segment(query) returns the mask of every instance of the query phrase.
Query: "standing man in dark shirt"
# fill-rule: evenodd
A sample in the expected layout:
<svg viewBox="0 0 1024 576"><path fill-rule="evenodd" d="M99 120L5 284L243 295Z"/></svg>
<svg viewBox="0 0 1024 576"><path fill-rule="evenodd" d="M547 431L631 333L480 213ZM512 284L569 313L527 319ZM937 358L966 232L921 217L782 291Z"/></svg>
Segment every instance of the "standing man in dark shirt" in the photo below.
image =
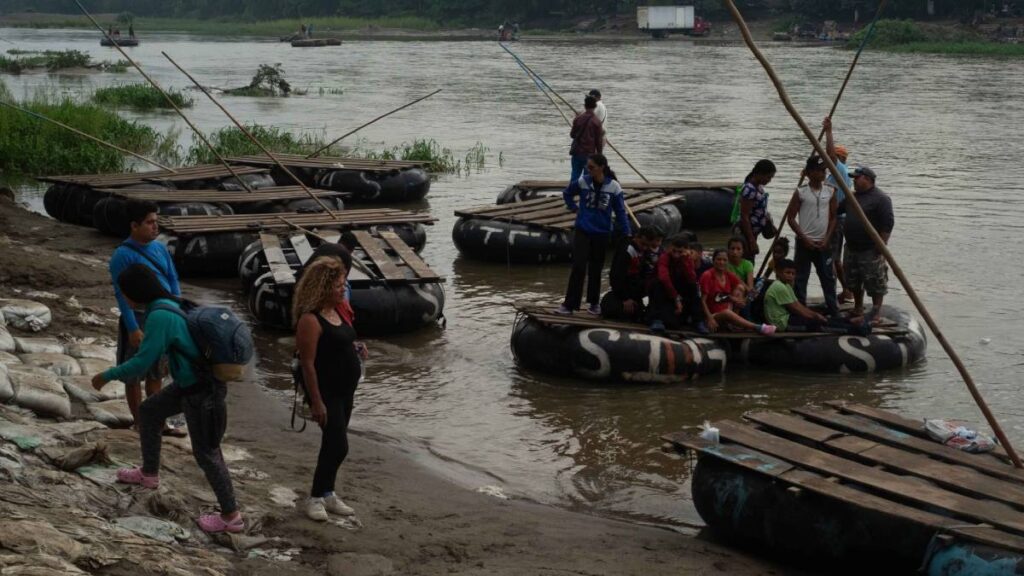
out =
<svg viewBox="0 0 1024 576"><path fill-rule="evenodd" d="M571 167L570 185L577 181L582 174L590 155L603 152L603 130L602 123L595 113L597 99L589 95L585 98L584 105L585 110L574 118L570 133L572 140L570 147Z"/></svg>
<svg viewBox="0 0 1024 576"><path fill-rule="evenodd" d="M885 260L868 234L866 228L858 217L849 217L845 225L846 251L843 265L846 270L848 288L853 292L855 304L854 317L863 314L863 302L865 290L871 298L873 307L872 315L877 317L883 303L884 296L887 292L887 266ZM853 179L855 194L853 198L860 206L867 218L886 244L894 227L894 215L890 197L876 186L876 173L868 166L860 166L850 173Z"/></svg>

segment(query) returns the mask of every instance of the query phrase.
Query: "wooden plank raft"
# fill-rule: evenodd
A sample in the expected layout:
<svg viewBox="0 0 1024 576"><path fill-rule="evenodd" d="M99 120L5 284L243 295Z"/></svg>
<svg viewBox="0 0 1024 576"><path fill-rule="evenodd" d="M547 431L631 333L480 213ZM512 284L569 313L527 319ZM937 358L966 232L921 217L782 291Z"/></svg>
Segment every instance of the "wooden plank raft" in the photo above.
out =
<svg viewBox="0 0 1024 576"><path fill-rule="evenodd" d="M285 201L305 199L310 197L303 188L296 186L281 186L255 189L251 194L244 190L232 191L212 190L208 189L198 190L161 190L128 188L101 188L96 191L127 199L160 202L200 202L238 204L271 201ZM332 197L349 195L348 193L321 189L310 189L316 197Z"/></svg>
<svg viewBox="0 0 1024 576"><path fill-rule="evenodd" d="M291 212L286 213L185 216L159 217L159 226L163 229L175 234L192 234L270 230L287 230L292 228L291 223L307 228L318 227L340 229L363 228L379 225L413 223L432 224L437 220L428 214L421 214L403 210L384 208L364 209L336 211L332 214Z"/></svg>
<svg viewBox="0 0 1024 576"><path fill-rule="evenodd" d="M575 326L583 328L599 328L646 333L652 333L646 324L610 320L588 314L561 315L553 313L558 304L543 305L531 302L517 302L512 305L520 313L525 314L543 324L550 326ZM770 336L752 332L719 332L708 334L701 334L695 331L685 330L668 330L663 334L668 338L676 340L703 338L714 340L779 339L803 339L838 335L830 332L778 332ZM894 327L877 327L872 330L873 335L897 336L907 334L906 330Z"/></svg>
<svg viewBox="0 0 1024 576"><path fill-rule="evenodd" d="M395 232L379 231L376 236L365 230L354 230L352 235L356 242L352 257L363 265L353 265L348 277L350 284L357 286L369 284L418 284L444 282L445 278L434 272ZM299 264L294 267L289 265L282 249L280 237L275 234L265 232L260 234L264 254L276 283L282 285L295 284L295 273L302 267L308 264L314 252L305 233L297 232L287 236L288 242L296 254ZM319 231L319 235L328 242L337 243L342 237L337 231Z"/></svg>
<svg viewBox="0 0 1024 576"><path fill-rule="evenodd" d="M755 412L744 415L744 422L725 420L716 423L722 443L711 443L687 432L671 433L661 437L677 452L695 451L703 457L719 458L781 482L791 490L804 490L869 511L895 517L968 540L1024 553L1024 473L991 454L971 454L899 430L914 421L879 409L858 404L834 403L832 408L802 408L784 412ZM890 428L886 423L902 423Z"/></svg>
<svg viewBox="0 0 1024 576"><path fill-rule="evenodd" d="M230 177L233 175L222 165L207 164L175 169L176 173L165 170L131 173L42 176L35 179L44 182L72 184L97 188L117 188L155 182L178 182ZM251 167L240 167L234 170L240 175L247 174L269 173L267 168Z"/></svg>
<svg viewBox="0 0 1024 576"><path fill-rule="evenodd" d="M674 190L726 188L732 190L741 185L743 181L723 180L695 181L682 180L677 181L631 182L619 183L624 190ZM568 180L525 180L513 185L514 187L531 190L550 189L565 189L568 185Z"/></svg>
<svg viewBox="0 0 1024 576"><path fill-rule="evenodd" d="M411 168L429 168L431 162L417 161L365 159L359 158L335 157L322 156L314 158L307 158L303 155L291 154L275 154L276 158L287 167L319 169L349 170L375 172L387 172ZM263 155L230 157L226 159L229 163L270 168L277 166L274 161Z"/></svg>
<svg viewBox="0 0 1024 576"><path fill-rule="evenodd" d="M561 197L549 197L498 205L489 205L454 211L458 217L492 220L553 229L560 231L571 230L574 226L576 214L567 209ZM679 197L670 195L660 191L640 192L625 192L625 200L635 214L661 205L680 201Z"/></svg>

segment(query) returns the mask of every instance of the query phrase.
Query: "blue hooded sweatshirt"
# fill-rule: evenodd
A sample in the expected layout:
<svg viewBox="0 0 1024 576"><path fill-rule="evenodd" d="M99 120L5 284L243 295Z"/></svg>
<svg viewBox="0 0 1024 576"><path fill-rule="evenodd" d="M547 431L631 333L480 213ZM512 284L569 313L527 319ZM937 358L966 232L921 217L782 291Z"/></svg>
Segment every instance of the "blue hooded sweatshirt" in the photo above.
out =
<svg viewBox="0 0 1024 576"><path fill-rule="evenodd" d="M571 183L562 193L566 206L577 213L575 224L576 229L592 235L610 235L613 231L612 210L624 235L632 236L631 226L625 210L624 194L618 182L606 177L599 190L595 190L593 180L589 174L584 174L576 181ZM579 195L579 206L573 199Z"/></svg>

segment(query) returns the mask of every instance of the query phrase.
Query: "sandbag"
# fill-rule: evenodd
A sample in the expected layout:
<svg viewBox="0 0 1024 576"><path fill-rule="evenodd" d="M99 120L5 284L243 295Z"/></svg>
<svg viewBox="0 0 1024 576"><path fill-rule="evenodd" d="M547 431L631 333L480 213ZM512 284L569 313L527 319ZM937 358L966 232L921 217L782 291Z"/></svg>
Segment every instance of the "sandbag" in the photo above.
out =
<svg viewBox="0 0 1024 576"><path fill-rule="evenodd" d="M1 363L0 364L0 402L5 403L11 400L14 395L14 390L9 377L9 373L6 365Z"/></svg>
<svg viewBox="0 0 1024 576"><path fill-rule="evenodd" d="M40 415L53 416L67 418L71 416L71 407L70 400L58 377L48 370L34 366L10 365L7 369L14 391L13 402L17 405L31 410Z"/></svg>
<svg viewBox="0 0 1024 576"><path fill-rule="evenodd" d="M64 346L55 338L50 337L30 338L15 337L16 351L21 354L49 353L64 354Z"/></svg>
<svg viewBox="0 0 1024 576"><path fill-rule="evenodd" d="M112 428L129 428L134 422L134 421L126 402L122 399L117 399L86 404L86 407L91 417L100 423Z"/></svg>
<svg viewBox="0 0 1024 576"><path fill-rule="evenodd" d="M18 364L22 363L20 358L14 354L7 352L0 351L0 365L13 364Z"/></svg>
<svg viewBox="0 0 1024 576"><path fill-rule="evenodd" d="M93 388L90 376L69 376L61 378L61 383L71 399L84 404L87 404L125 398L125 385L119 381L111 381L106 383L100 391Z"/></svg>
<svg viewBox="0 0 1024 576"><path fill-rule="evenodd" d="M20 357L24 365L34 366L46 369L58 376L75 376L81 374L81 369L77 360L70 356L58 353L31 353L29 354L22 354Z"/></svg>
<svg viewBox="0 0 1024 576"><path fill-rule="evenodd" d="M14 352L17 348L14 339L6 328L0 327L0 352Z"/></svg>
<svg viewBox="0 0 1024 576"><path fill-rule="evenodd" d="M104 360L112 364L116 362L116 349L112 347L104 346L96 344L89 344L71 343L66 346L67 354L75 358L82 359L87 358Z"/></svg>
<svg viewBox="0 0 1024 576"><path fill-rule="evenodd" d="M92 358L79 358L77 361L80 367L80 374L87 376L91 376L97 373L105 370L116 364L116 362Z"/></svg>
<svg viewBox="0 0 1024 576"><path fill-rule="evenodd" d="M37 332L49 326L52 320L50 309L44 304L28 300L14 299L0 299L0 310L9 325L22 330Z"/></svg>

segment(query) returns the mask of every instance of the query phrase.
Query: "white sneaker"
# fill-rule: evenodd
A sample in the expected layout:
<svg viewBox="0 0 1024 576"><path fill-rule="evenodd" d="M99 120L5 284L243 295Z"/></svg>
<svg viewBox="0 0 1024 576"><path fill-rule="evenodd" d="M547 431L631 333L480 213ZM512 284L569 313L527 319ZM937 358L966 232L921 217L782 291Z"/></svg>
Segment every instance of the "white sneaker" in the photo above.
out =
<svg viewBox="0 0 1024 576"><path fill-rule="evenodd" d="M306 514L309 519L320 522L326 522L329 518L325 506L324 498L309 498L306 504Z"/></svg>
<svg viewBox="0 0 1024 576"><path fill-rule="evenodd" d="M330 513L343 516L355 516L355 510L346 504L339 498L336 495L332 494L322 499L324 508Z"/></svg>

